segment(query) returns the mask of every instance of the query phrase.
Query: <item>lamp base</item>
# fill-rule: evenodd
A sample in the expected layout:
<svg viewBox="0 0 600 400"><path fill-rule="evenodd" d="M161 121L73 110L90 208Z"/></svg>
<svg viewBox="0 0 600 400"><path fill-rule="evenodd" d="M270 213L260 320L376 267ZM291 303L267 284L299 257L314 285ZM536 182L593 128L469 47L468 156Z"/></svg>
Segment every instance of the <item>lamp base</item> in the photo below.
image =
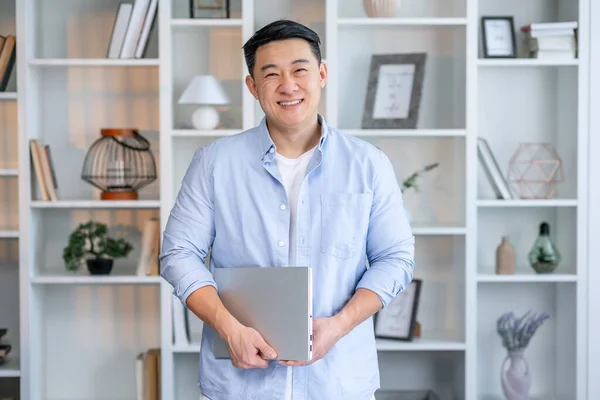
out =
<svg viewBox="0 0 600 400"><path fill-rule="evenodd" d="M105 192L103 191L101 195L101 200L138 200L138 194L136 191L122 192Z"/></svg>
<svg viewBox="0 0 600 400"><path fill-rule="evenodd" d="M192 115L192 122L195 128L201 130L207 130L216 129L219 123L219 115L217 111L214 107L210 106L201 106L196 109Z"/></svg>

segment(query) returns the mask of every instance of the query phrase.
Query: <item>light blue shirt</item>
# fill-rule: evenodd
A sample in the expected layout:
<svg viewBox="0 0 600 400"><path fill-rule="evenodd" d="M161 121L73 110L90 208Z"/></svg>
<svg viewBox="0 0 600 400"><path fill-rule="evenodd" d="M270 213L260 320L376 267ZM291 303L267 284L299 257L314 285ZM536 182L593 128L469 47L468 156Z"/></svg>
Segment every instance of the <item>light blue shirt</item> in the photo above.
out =
<svg viewBox="0 0 600 400"><path fill-rule="evenodd" d="M384 153L369 143L328 127L320 114L321 139L309 163L298 198L296 244L297 265L313 267L313 317L331 317L341 310L358 288L367 288L376 293L385 306L412 281L414 266L414 238L404 209L402 195L390 161ZM290 213L286 192L274 160L275 147L263 118L259 126L236 135L219 139L197 149L185 175L165 229L161 255L161 274L174 288L174 294L184 303L192 292L206 285L216 285L211 272L216 268L243 266L288 266ZM368 318L340 340L323 358L308 366L293 367L293 400L369 400L380 384L376 346L372 318ZM202 393L214 400L281 400L285 389L286 367L272 361L267 369L236 369L229 360L215 359L211 349L215 331L205 323L201 345L198 384ZM203 264L211 247L210 270Z"/></svg>

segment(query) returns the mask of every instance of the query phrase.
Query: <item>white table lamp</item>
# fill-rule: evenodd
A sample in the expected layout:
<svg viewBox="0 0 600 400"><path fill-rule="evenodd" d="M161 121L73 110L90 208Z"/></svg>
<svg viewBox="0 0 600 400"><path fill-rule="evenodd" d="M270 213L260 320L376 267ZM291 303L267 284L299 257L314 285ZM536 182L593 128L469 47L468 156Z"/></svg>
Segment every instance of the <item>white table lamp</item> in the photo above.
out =
<svg viewBox="0 0 600 400"><path fill-rule="evenodd" d="M178 104L196 104L201 106L192 114L192 122L195 128L202 130L206 130L215 129L219 123L219 115L215 107L217 105L228 105L230 101L226 93L215 77L210 75L202 75L194 77L178 100Z"/></svg>

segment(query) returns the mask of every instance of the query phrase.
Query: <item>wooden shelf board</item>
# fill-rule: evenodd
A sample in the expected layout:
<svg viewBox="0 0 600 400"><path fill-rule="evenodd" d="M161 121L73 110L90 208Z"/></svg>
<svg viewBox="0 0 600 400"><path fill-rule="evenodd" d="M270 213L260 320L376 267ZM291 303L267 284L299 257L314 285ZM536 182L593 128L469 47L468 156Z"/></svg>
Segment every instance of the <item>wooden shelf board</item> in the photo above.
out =
<svg viewBox="0 0 600 400"><path fill-rule="evenodd" d="M494 207L498 208L505 207L576 207L579 202L575 199L535 199L529 200L525 199L509 200L498 200L492 199L486 200L482 199L477 201L477 207L486 207L490 208Z"/></svg>
<svg viewBox="0 0 600 400"><path fill-rule="evenodd" d="M71 66L78 67L118 67L129 66L133 67L146 66L159 66L159 59L126 59L100 58L96 59L92 58L87 59L67 58L68 59L60 58L49 58L47 59L33 59L29 61L29 64L34 66L51 67Z"/></svg>
<svg viewBox="0 0 600 400"><path fill-rule="evenodd" d="M466 130L462 129L340 129L341 132L351 135L361 137L462 137L466 136Z"/></svg>
<svg viewBox="0 0 600 400"><path fill-rule="evenodd" d="M338 18L338 25L343 26L369 26L373 27L380 26L466 26L467 22L467 18L369 18L363 17L365 18Z"/></svg>
<svg viewBox="0 0 600 400"><path fill-rule="evenodd" d="M202 19L180 18L175 18L170 20L173 27L234 27L239 26L240 28L243 24L243 20L234 18L224 19L210 18Z"/></svg>
<svg viewBox="0 0 600 400"><path fill-rule="evenodd" d="M554 60L550 60L530 58L507 58L505 59L479 59L477 62L479 66L484 67L545 67L568 66L575 66L579 65L579 59Z"/></svg>
<svg viewBox="0 0 600 400"><path fill-rule="evenodd" d="M160 200L131 200L133 201L119 200L66 200L50 201L36 200L31 202L31 206L34 208L61 209L139 209L160 208Z"/></svg>

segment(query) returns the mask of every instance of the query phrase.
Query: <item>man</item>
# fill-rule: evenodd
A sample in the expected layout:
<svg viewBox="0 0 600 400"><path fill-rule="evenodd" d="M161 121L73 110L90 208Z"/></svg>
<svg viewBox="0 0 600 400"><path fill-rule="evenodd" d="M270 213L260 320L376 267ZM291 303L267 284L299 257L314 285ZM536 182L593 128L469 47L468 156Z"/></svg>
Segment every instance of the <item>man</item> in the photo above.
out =
<svg viewBox="0 0 600 400"><path fill-rule="evenodd" d="M255 400L370 400L379 386L378 362L371 316L388 303L411 282L414 268L414 239L404 211L402 196L390 162L385 154L372 145L331 128L317 111L321 92L327 80L327 67L321 60L319 36L307 27L291 21L276 21L259 30L243 47L249 74L245 83L265 112L265 117L257 127L233 136L219 139L197 150L186 173L165 230L161 258L161 274L174 288L174 294L199 318L205 322L201 347L199 385L204 400ZM222 305L211 271L217 268L238 266L309 266L313 268L313 359L309 362L263 360L262 354L275 359L277 350L270 347L256 330L241 325ZM220 335L229 345L231 360L215 359L211 348L214 335ZM210 248L210 271L203 264Z"/></svg>

